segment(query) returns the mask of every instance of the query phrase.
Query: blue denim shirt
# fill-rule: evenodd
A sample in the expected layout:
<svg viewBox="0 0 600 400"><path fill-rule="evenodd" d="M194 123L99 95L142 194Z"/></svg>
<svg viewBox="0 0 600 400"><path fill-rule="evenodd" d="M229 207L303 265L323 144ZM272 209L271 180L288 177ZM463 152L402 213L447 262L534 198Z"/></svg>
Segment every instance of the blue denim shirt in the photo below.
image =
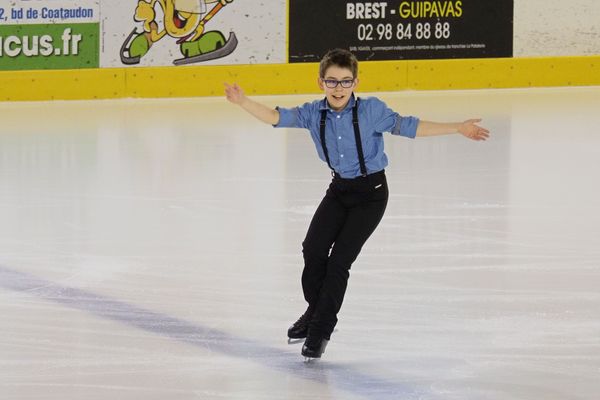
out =
<svg viewBox="0 0 600 400"><path fill-rule="evenodd" d="M342 111L337 112L329 108L326 99L318 100L289 109L277 107L280 117L279 123L274 127L281 127L304 128L309 130L320 160L326 161L322 148L320 137L320 111L326 108L327 114L325 140L332 168L344 178L354 178L361 175L352 119L352 108L356 101L353 95L348 104ZM415 138L419 119L415 117L402 117L391 109L380 99L373 97L361 98L358 110L358 118L365 161L368 175L382 170L389 164L384 149L383 133L386 132L410 138Z"/></svg>

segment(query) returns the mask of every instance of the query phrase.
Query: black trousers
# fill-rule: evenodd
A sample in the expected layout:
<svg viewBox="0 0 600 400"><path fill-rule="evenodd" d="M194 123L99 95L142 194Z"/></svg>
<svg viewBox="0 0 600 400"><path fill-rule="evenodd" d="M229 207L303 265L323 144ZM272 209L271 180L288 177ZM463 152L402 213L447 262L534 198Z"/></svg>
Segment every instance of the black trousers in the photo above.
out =
<svg viewBox="0 0 600 400"><path fill-rule="evenodd" d="M302 276L302 285L305 299L313 316L309 326L309 334L329 339L337 322L337 315L341 307L346 290L351 266L356 259L365 243L382 219L388 200L389 193L384 170L367 176L351 179L344 179L335 175L311 222L303 244L304 268Z"/></svg>

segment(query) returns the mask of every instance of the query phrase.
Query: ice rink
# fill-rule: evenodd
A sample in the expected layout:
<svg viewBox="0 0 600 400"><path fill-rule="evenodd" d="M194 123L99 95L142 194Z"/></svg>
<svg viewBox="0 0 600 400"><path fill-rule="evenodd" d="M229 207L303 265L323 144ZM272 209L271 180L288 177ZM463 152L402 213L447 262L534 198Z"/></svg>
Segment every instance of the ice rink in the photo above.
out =
<svg viewBox="0 0 600 400"><path fill-rule="evenodd" d="M383 93L376 94L398 113L436 121L457 121L480 116L493 137L482 144L456 135L412 140L386 136L390 200L385 217L352 268L348 291L336 331L322 360L305 364L298 344L287 344L286 329L305 309L299 280L302 268L301 244L311 217L331 178L306 131L265 126L222 98L16 103L0 104L0 400L134 400L196 399L225 400L596 400L600 391L600 87L575 88ZM293 106L320 96L259 97L267 105Z"/></svg>

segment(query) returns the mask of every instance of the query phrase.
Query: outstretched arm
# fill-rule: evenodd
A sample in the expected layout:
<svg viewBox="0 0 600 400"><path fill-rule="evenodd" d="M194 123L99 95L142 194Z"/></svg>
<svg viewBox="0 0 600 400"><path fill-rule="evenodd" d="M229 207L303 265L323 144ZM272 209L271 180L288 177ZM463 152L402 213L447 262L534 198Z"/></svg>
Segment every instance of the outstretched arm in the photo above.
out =
<svg viewBox="0 0 600 400"><path fill-rule="evenodd" d="M270 108L245 96L244 92L236 82L232 85L225 83L225 91L226 97L231 103L236 104L243 108L246 111L258 119L266 123L273 125L277 125L279 122L279 112L275 109Z"/></svg>
<svg viewBox="0 0 600 400"><path fill-rule="evenodd" d="M441 123L426 121L420 121L417 130L417 137L434 136L448 134L459 133L468 138L477 141L486 140L489 136L489 130L479 126L476 124L482 120L480 119L472 119L459 123Z"/></svg>

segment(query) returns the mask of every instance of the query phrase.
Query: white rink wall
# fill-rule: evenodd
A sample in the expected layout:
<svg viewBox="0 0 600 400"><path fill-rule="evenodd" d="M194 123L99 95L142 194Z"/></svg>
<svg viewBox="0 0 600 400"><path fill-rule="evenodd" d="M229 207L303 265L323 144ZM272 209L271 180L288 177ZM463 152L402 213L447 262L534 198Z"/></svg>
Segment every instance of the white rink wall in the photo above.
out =
<svg viewBox="0 0 600 400"><path fill-rule="evenodd" d="M514 0L514 57L572 56L591 55L600 55L600 0ZM237 33L247 41L251 40L250 44L238 50L236 54L239 59L250 59L252 63L285 63L285 55L276 50L276 43L286 40L285 26L273 26L273 20L284 20L288 0L274 0L253 2L236 0L236 6L226 10L228 18L234 20L244 19L245 14L253 23L239 25L235 27ZM103 39L107 48L119 47L124 36L135 26L130 12L117 18L112 17L103 21L104 26L109 32L114 31L114 35L106 35ZM103 9L117 8L122 0L102 0L101 5ZM105 58L104 66L121 66L118 59ZM225 17L216 26L228 32L232 27L227 25ZM163 49L154 49L155 57L159 57L156 52ZM163 57L172 58L167 52ZM207 64L218 64L219 60Z"/></svg>
<svg viewBox="0 0 600 400"><path fill-rule="evenodd" d="M600 55L600 0L514 0L514 57L561 56Z"/></svg>

